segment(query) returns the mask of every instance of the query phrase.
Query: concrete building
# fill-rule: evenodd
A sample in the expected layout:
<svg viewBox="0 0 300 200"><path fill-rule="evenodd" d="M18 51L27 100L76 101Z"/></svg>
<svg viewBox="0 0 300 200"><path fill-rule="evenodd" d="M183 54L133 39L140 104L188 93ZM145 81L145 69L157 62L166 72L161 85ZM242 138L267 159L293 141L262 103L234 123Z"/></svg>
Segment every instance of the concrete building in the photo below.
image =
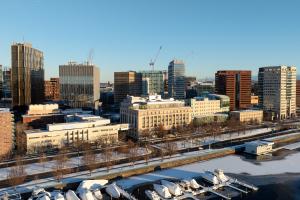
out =
<svg viewBox="0 0 300 200"><path fill-rule="evenodd" d="M4 157L12 153L12 151L14 147L14 140L15 142L14 132L15 128L14 123L14 116L10 111L8 108L0 108L0 148L0 157Z"/></svg>
<svg viewBox="0 0 300 200"><path fill-rule="evenodd" d="M299 108L300 108L300 80L297 80L296 83L296 107Z"/></svg>
<svg viewBox="0 0 300 200"><path fill-rule="evenodd" d="M59 72L60 90L61 100L65 101L67 105L68 105L74 108L79 108L84 107L98 109L98 107L100 96L100 75L99 68L94 65L89 63L79 64L75 62L69 62L68 64L59 66Z"/></svg>
<svg viewBox="0 0 300 200"><path fill-rule="evenodd" d="M238 121L247 123L251 122L255 122L260 123L263 121L263 111L261 110L242 110L238 111L234 111L230 112L230 116Z"/></svg>
<svg viewBox="0 0 300 200"><path fill-rule="evenodd" d="M59 109L58 104L31 104L33 105L29 105L29 108L26 114L22 116L22 122L35 129L40 128L46 128L47 124L58 123L62 123L65 121L64 116L65 118L65 114L61 113Z"/></svg>
<svg viewBox="0 0 300 200"><path fill-rule="evenodd" d="M10 99L12 98L11 89L11 69L9 68L3 68L3 77L2 75L3 79L3 83L2 87L3 89L2 98L6 99Z"/></svg>
<svg viewBox="0 0 300 200"><path fill-rule="evenodd" d="M32 104L43 103L44 99L44 61L43 52L33 48L31 44L27 43L16 43L11 46L11 51L12 83L11 87L12 89L13 106L22 106Z"/></svg>
<svg viewBox="0 0 300 200"><path fill-rule="evenodd" d="M251 71L247 71L241 70L243 71L231 70L226 70L222 71L218 71L215 75L215 93L229 96L230 98L230 110L235 110L246 109L250 107L251 107Z"/></svg>
<svg viewBox="0 0 300 200"><path fill-rule="evenodd" d="M251 95L251 105L253 106L257 106L259 103L259 97L257 96Z"/></svg>
<svg viewBox="0 0 300 200"><path fill-rule="evenodd" d="M215 85L213 81L207 81L203 82L200 82L194 86L195 90L196 90L197 96L201 96L206 93L214 93L215 91Z"/></svg>
<svg viewBox="0 0 300 200"><path fill-rule="evenodd" d="M50 80L46 80L44 86L45 84L45 100L50 101L59 101L60 99L60 87L59 78L50 78Z"/></svg>
<svg viewBox="0 0 300 200"><path fill-rule="evenodd" d="M161 99L161 95L152 95L147 98L129 96L121 103L120 112L120 119L121 123L130 123L130 133L132 137L138 138L140 133L146 130L149 131L156 129L154 128L162 127L166 130L169 130L174 127L190 124L191 122L191 107L185 105L185 101L174 100L173 98L167 99Z"/></svg>
<svg viewBox="0 0 300 200"><path fill-rule="evenodd" d="M266 154L272 152L272 146L275 144L272 142L270 142L262 140L258 140L256 141L246 142L245 145L245 152L251 154L257 155L261 155Z"/></svg>
<svg viewBox="0 0 300 200"><path fill-rule="evenodd" d="M66 145L71 145L78 141L86 141L92 143L99 139L103 140L107 140L108 142L117 141L118 139L118 132L128 130L128 124L110 124L110 120L102 118L98 116L85 114L83 115L75 115L69 116L66 123L48 124L46 130L37 129L29 130L25 130L23 135L26 149L27 153L38 152L42 148L60 148Z"/></svg>
<svg viewBox="0 0 300 200"><path fill-rule="evenodd" d="M169 63L168 70L168 96L176 99L185 99L185 66L183 62L184 61L177 60L173 60Z"/></svg>
<svg viewBox="0 0 300 200"><path fill-rule="evenodd" d="M114 101L116 104L120 104L126 97L128 95L140 96L141 92L141 84L138 88L137 81L137 76L135 71L130 71L128 72L115 72L114 75Z"/></svg>
<svg viewBox="0 0 300 200"><path fill-rule="evenodd" d="M295 116L296 114L296 67L292 66L271 66L269 67L265 67L259 68L258 78L259 90L259 105L264 111L267 119L283 119Z"/></svg>
<svg viewBox="0 0 300 200"><path fill-rule="evenodd" d="M218 113L224 113L229 112L229 104L225 104L219 99L204 97L197 97L190 99L186 100L187 105L191 107L192 108L191 115L192 118L198 117L211 116Z"/></svg>

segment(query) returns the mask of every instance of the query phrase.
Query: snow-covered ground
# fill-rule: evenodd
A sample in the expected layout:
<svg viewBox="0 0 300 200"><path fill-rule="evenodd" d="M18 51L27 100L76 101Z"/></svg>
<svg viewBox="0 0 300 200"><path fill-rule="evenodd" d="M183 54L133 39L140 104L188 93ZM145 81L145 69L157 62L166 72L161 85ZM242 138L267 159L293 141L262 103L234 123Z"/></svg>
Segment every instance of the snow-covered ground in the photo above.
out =
<svg viewBox="0 0 300 200"><path fill-rule="evenodd" d="M41 173L53 171L53 169L56 163L56 161L49 161L45 162L33 163L24 165L27 175L31 175ZM78 157L75 157L71 158L66 162L65 167L68 168L76 167L82 165L82 156ZM116 152L112 152L112 156L111 160L119 160L128 157L128 155L123 153L121 153L114 151ZM11 167L7 167L9 168L0 168L0 180L2 180L7 179L7 175ZM96 155L96 160L99 162L103 162L104 154L100 153ZM143 148L139 148L138 151L137 155L145 155L147 150Z"/></svg>
<svg viewBox="0 0 300 200"><path fill-rule="evenodd" d="M132 177L118 181L119 185L125 188L129 188L135 185L147 182L150 182L162 179L171 178L181 179L189 177L197 177L206 170L213 170L217 168L221 168L227 173L233 173L237 174L242 173L247 173L251 175L273 175L287 173L300 173L299 161L300 159L300 152L293 154L289 155L282 160L277 160L265 162L260 162L259 164L245 161L238 156L234 155L224 157L202 162L199 162L187 165L174 168Z"/></svg>
<svg viewBox="0 0 300 200"><path fill-rule="evenodd" d="M271 141L271 142L276 140L288 137L292 137L296 135L299 135L300 133L300 132L294 132L296 133L291 133L287 135L283 135L272 137L265 139L263 140L270 141ZM288 131L284 131L282 133L286 132Z"/></svg>
<svg viewBox="0 0 300 200"><path fill-rule="evenodd" d="M199 139L190 139L179 141L171 142L174 143L176 146L178 151L179 150L190 148L201 147L201 146L211 144L216 142L228 140L241 138L253 136L257 135L271 131L271 129L269 128L260 128L258 129L248 130L243 132L243 131L231 133L229 134L224 134L216 136L217 137L210 136ZM154 145L156 148L163 148L165 144L163 143Z"/></svg>
<svg viewBox="0 0 300 200"><path fill-rule="evenodd" d="M290 150L292 150L300 148L300 142L296 143L295 143L284 146L282 148Z"/></svg>
<svg viewBox="0 0 300 200"><path fill-rule="evenodd" d="M129 163L122 164L113 166L108 172L106 168L99 168L93 171L92 175L94 175L91 177L89 172L87 171L83 171L75 173L65 175L62 181L62 183L70 183L77 182L80 180L85 180L109 174L110 173L117 173L122 172L126 170L134 169L144 167L150 165L156 165L163 162L168 162L174 160L178 160L196 156L208 154L223 151L219 149L215 150L204 150L191 152L183 154L178 154L174 155L170 158L171 157L164 157L163 161L159 158L150 159L148 164L147 164L143 161L137 161L134 166ZM49 177L51 178L48 178L36 180L31 181L21 185L16 189L21 192L29 192L33 190L37 185L44 188L54 187L58 182L53 177ZM4 192L10 192L14 189L12 188L0 188L0 194Z"/></svg>

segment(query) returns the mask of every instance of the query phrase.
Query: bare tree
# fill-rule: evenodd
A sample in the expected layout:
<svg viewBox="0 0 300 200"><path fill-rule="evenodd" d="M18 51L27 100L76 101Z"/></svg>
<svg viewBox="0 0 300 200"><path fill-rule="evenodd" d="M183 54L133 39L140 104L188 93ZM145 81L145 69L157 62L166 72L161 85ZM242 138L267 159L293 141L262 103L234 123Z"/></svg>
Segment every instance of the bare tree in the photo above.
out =
<svg viewBox="0 0 300 200"><path fill-rule="evenodd" d="M113 164L112 155L112 150L109 148L105 148L103 154L103 159L105 163L105 165L107 169L108 172Z"/></svg>
<svg viewBox="0 0 300 200"><path fill-rule="evenodd" d="M144 155L143 156L144 159L147 164L148 164L150 157L151 149L150 151L149 144L145 144L145 150L146 150Z"/></svg>
<svg viewBox="0 0 300 200"><path fill-rule="evenodd" d="M176 143L172 142L169 140L168 139L165 143L164 147L165 147L167 155L170 157L175 154L177 150L177 146Z"/></svg>
<svg viewBox="0 0 300 200"><path fill-rule="evenodd" d="M41 163L43 168L44 170L45 168L46 162L48 161L47 157L45 153L42 153L39 159L39 163Z"/></svg>
<svg viewBox="0 0 300 200"><path fill-rule="evenodd" d="M29 129L30 128L26 123L18 122L17 122L15 127L16 143L17 150L17 154L22 155L26 152L26 142L25 138L24 131Z"/></svg>
<svg viewBox="0 0 300 200"><path fill-rule="evenodd" d="M69 158L68 157L66 153L67 153L67 151L65 147L61 148L58 154L55 158L55 166L54 164L52 171L53 169L53 174L57 181L60 182L63 177L63 176L67 171L67 162Z"/></svg>
<svg viewBox="0 0 300 200"><path fill-rule="evenodd" d="M129 152L128 158L132 165L134 165L136 161L138 156L138 152L139 146L135 143L133 141L129 140L128 144Z"/></svg>
<svg viewBox="0 0 300 200"><path fill-rule="evenodd" d="M92 149L91 146L86 146L87 148L85 149L82 157L81 160L82 165L83 165L89 170L90 174L90 176L92 175L92 171L96 169L97 167L96 163L97 163L96 159L96 155Z"/></svg>
<svg viewBox="0 0 300 200"><path fill-rule="evenodd" d="M27 174L24 167L22 158L23 157L17 156L15 166L11 167L9 170L7 175L8 183L16 189L16 186L21 184L25 181Z"/></svg>

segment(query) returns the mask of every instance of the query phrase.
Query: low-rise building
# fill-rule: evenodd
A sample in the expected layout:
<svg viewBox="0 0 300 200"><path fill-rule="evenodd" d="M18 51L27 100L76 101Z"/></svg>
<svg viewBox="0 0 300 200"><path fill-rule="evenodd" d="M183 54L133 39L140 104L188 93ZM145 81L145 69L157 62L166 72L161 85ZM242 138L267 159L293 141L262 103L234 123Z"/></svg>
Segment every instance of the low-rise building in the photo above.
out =
<svg viewBox="0 0 300 200"><path fill-rule="evenodd" d="M29 105L29 108L26 114L22 116L22 121L30 127L35 128L45 128L47 124L56 123L63 123L64 121L64 114L60 112L58 104L31 104L33 105Z"/></svg>
<svg viewBox="0 0 300 200"><path fill-rule="evenodd" d="M266 154L272 152L272 147L274 143L272 142L271 142L260 140L256 141L253 141L245 143L245 152L251 154L257 155L261 155Z"/></svg>
<svg viewBox="0 0 300 200"><path fill-rule="evenodd" d="M234 111L230 112L231 117L241 122L254 122L261 123L263 120L263 111L261 110L242 110L238 111Z"/></svg>
<svg viewBox="0 0 300 200"><path fill-rule="evenodd" d="M252 95L251 98L251 105L253 106L257 106L259 103L259 97L257 96Z"/></svg>
<svg viewBox="0 0 300 200"><path fill-rule="evenodd" d="M229 105L228 103L226 111L223 106L222 108L221 106L221 101L216 99L210 99L206 97L194 97L196 98L188 99L186 104L192 108L191 116L192 118L196 117L207 116L211 116L217 113L221 113L225 111L229 112Z"/></svg>
<svg viewBox="0 0 300 200"><path fill-rule="evenodd" d="M0 108L0 151L0 157L3 157L9 155L13 149L14 145L15 138L14 135L15 126L14 125L14 116L10 111L8 108Z"/></svg>
<svg viewBox="0 0 300 200"><path fill-rule="evenodd" d="M39 129L25 130L23 135L26 149L27 153L37 152L39 149L47 147L48 148L60 148L66 145L71 145L78 141L84 141L93 143L98 140L104 140L109 142L118 140L118 135L119 131L123 131L128 130L128 124L111 124L109 119L105 119L98 116L91 115L87 114L78 114L73 116L68 116L67 123L48 124L46 129Z"/></svg>
<svg viewBox="0 0 300 200"><path fill-rule="evenodd" d="M120 112L120 119L121 123L130 123L130 133L132 137L138 138L140 132L145 131L152 130L158 127L161 127L165 130L169 130L174 127L186 125L191 123L191 112L192 110L190 106L186 106L184 101L176 100L172 98L168 99L162 99L160 95L151 95L146 98L139 97L129 96L121 103Z"/></svg>

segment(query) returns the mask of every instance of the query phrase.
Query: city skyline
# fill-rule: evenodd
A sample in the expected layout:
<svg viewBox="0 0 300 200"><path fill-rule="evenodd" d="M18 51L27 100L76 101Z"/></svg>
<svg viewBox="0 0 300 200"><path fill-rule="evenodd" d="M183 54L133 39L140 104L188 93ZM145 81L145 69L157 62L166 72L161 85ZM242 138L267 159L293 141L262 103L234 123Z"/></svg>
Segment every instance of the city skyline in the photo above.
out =
<svg viewBox="0 0 300 200"><path fill-rule="evenodd" d="M153 1L149 2L133 1L129 4L122 1L91 1L87 3L83 1L51 1L46 2L38 1L17 1L1 2L2 11L0 21L2 33L0 39L0 63L4 66L11 66L10 47L13 42L29 42L35 47L44 52L45 62L45 78L58 77L58 67L72 60L81 63L87 59L91 48L95 51L93 63L100 67L102 82L113 81L113 71L134 71L151 70L149 63L161 45L162 49L154 68L167 70L168 63L174 58L184 60L186 67L186 75L195 75L199 78L214 77L214 72L219 69L230 70L240 69L251 70L256 77L259 67L278 65L300 65L300 60L297 55L300 50L300 29L296 27L299 16L297 9L299 2L295 1L288 1L291 3L281 3L270 1L254 1L243 3L234 0L225 2L215 1L206 2L202 1ZM283 15L279 15L283 10L289 10ZM24 15L23 9L31 15ZM16 14L11 15L12 8Z"/></svg>

